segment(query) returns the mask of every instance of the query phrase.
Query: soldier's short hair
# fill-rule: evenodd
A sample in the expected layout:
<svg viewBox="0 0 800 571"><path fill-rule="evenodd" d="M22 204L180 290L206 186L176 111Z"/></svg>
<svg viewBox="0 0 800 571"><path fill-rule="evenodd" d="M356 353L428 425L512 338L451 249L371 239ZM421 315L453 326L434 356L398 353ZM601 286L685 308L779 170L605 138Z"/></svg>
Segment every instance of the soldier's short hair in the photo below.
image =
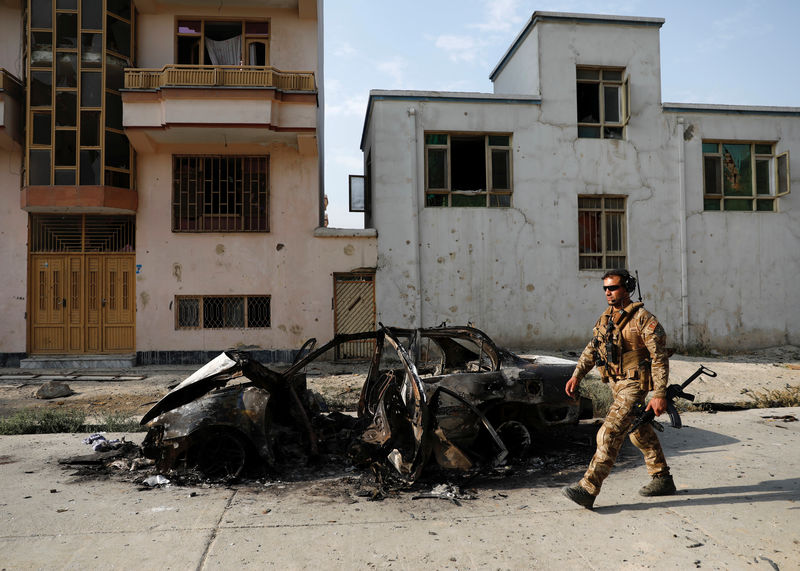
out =
<svg viewBox="0 0 800 571"><path fill-rule="evenodd" d="M612 269L605 272L602 278L604 280L609 277L616 276L620 278L620 282L630 294L636 289L636 278L630 274L629 270L623 269Z"/></svg>

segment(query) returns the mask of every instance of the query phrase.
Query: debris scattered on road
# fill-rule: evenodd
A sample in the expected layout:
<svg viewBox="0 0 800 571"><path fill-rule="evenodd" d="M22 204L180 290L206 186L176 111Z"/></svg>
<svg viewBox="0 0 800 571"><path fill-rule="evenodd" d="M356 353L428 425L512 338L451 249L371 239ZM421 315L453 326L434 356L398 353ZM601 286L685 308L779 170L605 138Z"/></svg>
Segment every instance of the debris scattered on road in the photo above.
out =
<svg viewBox="0 0 800 571"><path fill-rule="evenodd" d="M166 485L170 483L170 480L161 474L157 474L149 477L143 480L143 484L151 487L160 486Z"/></svg>
<svg viewBox="0 0 800 571"><path fill-rule="evenodd" d="M798 418L790 414L785 415L772 415L762 416L763 419L778 421L787 422L797 422Z"/></svg>
<svg viewBox="0 0 800 571"><path fill-rule="evenodd" d="M427 492L420 493L412 496L412 500L423 499L441 499L450 501L456 505L461 506L460 500L473 500L477 499L477 494L470 492L462 492L458 486L447 484L439 484Z"/></svg>
<svg viewBox="0 0 800 571"><path fill-rule="evenodd" d="M41 385L34 395L37 399L50 399L70 396L70 395L75 394L66 382L51 380Z"/></svg>
<svg viewBox="0 0 800 571"><path fill-rule="evenodd" d="M124 443L124 437L121 441L120 439L107 440L105 436L99 433L95 433L86 438L82 439L84 444L91 445L93 450L96 452L106 452L112 450L116 450L122 447Z"/></svg>

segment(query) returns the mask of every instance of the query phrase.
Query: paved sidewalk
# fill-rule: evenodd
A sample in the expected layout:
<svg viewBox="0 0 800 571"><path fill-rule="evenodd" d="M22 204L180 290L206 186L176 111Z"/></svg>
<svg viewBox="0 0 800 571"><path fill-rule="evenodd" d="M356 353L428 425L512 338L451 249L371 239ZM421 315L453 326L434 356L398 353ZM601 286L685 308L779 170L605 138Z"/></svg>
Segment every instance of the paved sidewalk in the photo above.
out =
<svg viewBox="0 0 800 571"><path fill-rule="evenodd" d="M0 563L6 569L55 568L78 569L209 569L213 568L336 569L518 569L529 568L590 569L612 568L799 569L800 562L800 423L763 417L791 415L800 419L800 408L685 414L683 430L665 429L662 440L680 491L674 497L641 499L635 492L648 479L638 453L628 445L597 501L595 512L581 509L562 497L558 488L579 475L572 473L543 478L525 474L480 485L477 499L456 504L434 499L412 500L410 494L376 503L353 495L346 483L320 482L227 488L167 488L141 491L134 484L112 480L81 480L57 463L57 458L88 452L79 434L0 436L0 519Z"/></svg>

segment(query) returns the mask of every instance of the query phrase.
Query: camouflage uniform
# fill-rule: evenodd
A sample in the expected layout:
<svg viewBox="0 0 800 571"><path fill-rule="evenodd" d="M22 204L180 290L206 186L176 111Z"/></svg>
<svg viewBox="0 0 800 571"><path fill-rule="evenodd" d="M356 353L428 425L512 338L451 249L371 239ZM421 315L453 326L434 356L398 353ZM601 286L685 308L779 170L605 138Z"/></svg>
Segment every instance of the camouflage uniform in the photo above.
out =
<svg viewBox="0 0 800 571"><path fill-rule="evenodd" d="M592 495L597 495L604 480L612 468L625 437L635 418L634 410L637 403L643 403L647 393L652 390L654 397L664 397L668 378L668 358L665 346L666 335L663 328L652 314L645 310L642 303L632 303L621 311L614 311L610 306L599 318L593 330L593 337L582 353L573 376L580 380L597 364L603 382L610 382L614 401L597 435L597 449L580 485ZM650 424L644 424L629 436L631 440L643 453L648 472L652 476L669 476L669 469L655 431Z"/></svg>

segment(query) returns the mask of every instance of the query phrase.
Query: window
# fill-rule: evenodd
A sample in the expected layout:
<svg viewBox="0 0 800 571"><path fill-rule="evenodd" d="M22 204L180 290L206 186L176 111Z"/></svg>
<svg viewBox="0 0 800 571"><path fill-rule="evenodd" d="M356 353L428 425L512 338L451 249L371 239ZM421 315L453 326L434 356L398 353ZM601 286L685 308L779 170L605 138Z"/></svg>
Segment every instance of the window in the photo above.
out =
<svg viewBox="0 0 800 571"><path fill-rule="evenodd" d="M124 68L132 65L134 23L130 0L29 0L30 28L27 37L27 62L30 68L28 88L30 100L28 119L33 128L26 144L27 157L25 185L83 185L90 186L107 185L124 188L133 188L134 154L122 128L122 102L120 90L124 82Z"/></svg>
<svg viewBox="0 0 800 571"><path fill-rule="evenodd" d="M578 67L576 71L577 81L577 108L578 138L623 139L623 127L628 123L630 116L630 87L628 77L624 76L624 68L600 68Z"/></svg>
<svg viewBox="0 0 800 571"><path fill-rule="evenodd" d="M579 265L579 270L604 270L622 268L626 268L626 255L625 198L612 196L578 196Z"/></svg>
<svg viewBox="0 0 800 571"><path fill-rule="evenodd" d="M176 26L176 60L177 64L202 65L240 65L263 66L269 65L269 21L252 21L230 20L219 21L205 20L178 20Z"/></svg>
<svg viewBox="0 0 800 571"><path fill-rule="evenodd" d="M173 232L268 232L269 193L268 174L268 156L173 156Z"/></svg>
<svg viewBox="0 0 800 571"><path fill-rule="evenodd" d="M702 141L703 159L704 211L776 211L776 198L790 192L789 174L789 151L776 155L773 143Z"/></svg>
<svg viewBox="0 0 800 571"><path fill-rule="evenodd" d="M176 296L176 329L225 329L248 328L270 328L270 296Z"/></svg>
<svg viewBox="0 0 800 571"><path fill-rule="evenodd" d="M433 207L511 207L512 182L511 161L511 135L482 134L478 135L436 133L425 133L426 206Z"/></svg>

